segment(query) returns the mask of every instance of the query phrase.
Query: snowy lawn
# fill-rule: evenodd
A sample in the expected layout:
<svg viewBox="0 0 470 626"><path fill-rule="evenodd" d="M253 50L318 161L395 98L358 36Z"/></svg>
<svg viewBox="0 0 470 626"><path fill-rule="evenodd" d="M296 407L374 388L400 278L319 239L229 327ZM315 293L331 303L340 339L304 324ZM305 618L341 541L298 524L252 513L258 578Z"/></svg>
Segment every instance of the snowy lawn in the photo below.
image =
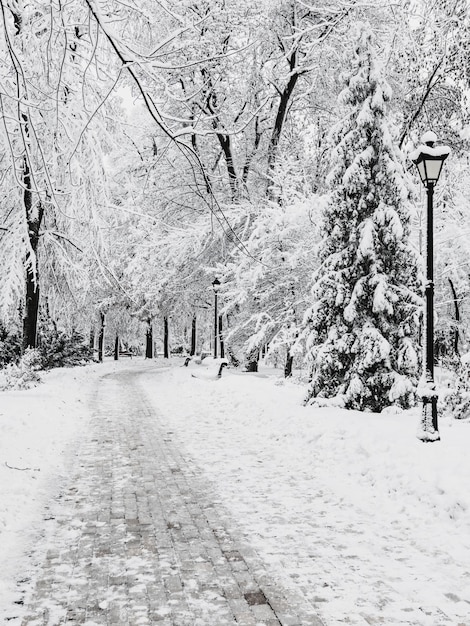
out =
<svg viewBox="0 0 470 626"><path fill-rule="evenodd" d="M45 522L47 501L65 475L73 444L85 432L91 409L87 404L88 393L99 376L116 368L143 367L142 384L185 456L195 459L213 485L221 504L232 513L245 537L287 585L295 585L316 607L329 626L341 623L357 624L470 625L470 461L470 424L441 418L441 443L424 444L416 439L419 410L393 415L379 415L300 406L305 388L281 380L275 372L266 370L266 377L225 370L220 380L203 380L190 376L202 366L182 367L179 360L171 370L156 372L153 364L136 359L69 370L58 370L45 375L43 384L29 391L0 393L0 563L0 619L11 611L17 577L28 570L26 553Z"/></svg>
<svg viewBox="0 0 470 626"><path fill-rule="evenodd" d="M19 596L15 591L16 576L23 570L24 562L23 553L28 552L31 542L36 540L36 533L43 524L43 520L47 515L45 508L49 497L63 476L66 463L65 452L69 442L79 435L80 429L85 427L88 411L82 398L81 383L85 370L58 370L42 375L44 383L31 390L0 392L0 561L2 565L0 572L0 608L5 610Z"/></svg>

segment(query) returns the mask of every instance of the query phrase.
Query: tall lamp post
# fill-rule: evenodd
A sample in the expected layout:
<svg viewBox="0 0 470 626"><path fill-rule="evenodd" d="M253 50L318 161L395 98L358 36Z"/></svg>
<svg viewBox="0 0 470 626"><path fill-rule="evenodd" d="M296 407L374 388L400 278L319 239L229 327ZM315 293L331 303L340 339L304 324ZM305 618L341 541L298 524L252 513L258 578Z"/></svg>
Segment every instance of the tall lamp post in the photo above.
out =
<svg viewBox="0 0 470 626"><path fill-rule="evenodd" d="M422 144L409 156L416 166L427 193L426 265L425 302L425 357L423 365L423 377L420 387L420 393L423 402L421 428L418 437L423 441L436 441L440 439L438 428L437 403L438 396L434 380L434 273L433 250L433 202L434 188L439 179L443 164L451 149L445 146L433 147L437 139L435 133L428 131L421 137Z"/></svg>
<svg viewBox="0 0 470 626"><path fill-rule="evenodd" d="M214 292L214 359L218 358L217 357L218 341L218 293L220 289L221 285L220 281L216 278L213 282L212 285Z"/></svg>

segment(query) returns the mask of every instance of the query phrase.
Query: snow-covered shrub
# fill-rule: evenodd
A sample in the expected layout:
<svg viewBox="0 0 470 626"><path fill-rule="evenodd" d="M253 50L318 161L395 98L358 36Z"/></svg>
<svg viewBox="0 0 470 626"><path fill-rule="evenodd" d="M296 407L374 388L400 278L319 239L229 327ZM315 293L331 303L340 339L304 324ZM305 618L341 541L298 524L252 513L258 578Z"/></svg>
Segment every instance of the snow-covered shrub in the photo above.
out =
<svg viewBox="0 0 470 626"><path fill-rule="evenodd" d="M0 323L0 369L10 364L19 362L21 354L21 340L19 334L15 332L11 332L6 329L3 324Z"/></svg>
<svg viewBox="0 0 470 626"><path fill-rule="evenodd" d="M54 367L68 367L82 365L93 359L93 352L91 348L85 344L83 336L74 331L69 335L59 331L54 326L50 326L44 329L39 332L38 350L41 360L41 369L50 369Z"/></svg>
<svg viewBox="0 0 470 626"><path fill-rule="evenodd" d="M456 419L466 419L470 418L470 352L462 356L460 365L458 369L455 385L442 393L441 401L443 406L443 410L452 416Z"/></svg>
<svg viewBox="0 0 470 626"><path fill-rule="evenodd" d="M231 366L234 367L238 368L240 366L240 362L230 345L226 348L227 356L227 357Z"/></svg>
<svg viewBox="0 0 470 626"><path fill-rule="evenodd" d="M41 357L37 349L27 349L17 364L11 364L6 367L4 371L4 381L2 384L2 390L10 389L15 390L28 389L38 384L41 380L38 372L41 368Z"/></svg>

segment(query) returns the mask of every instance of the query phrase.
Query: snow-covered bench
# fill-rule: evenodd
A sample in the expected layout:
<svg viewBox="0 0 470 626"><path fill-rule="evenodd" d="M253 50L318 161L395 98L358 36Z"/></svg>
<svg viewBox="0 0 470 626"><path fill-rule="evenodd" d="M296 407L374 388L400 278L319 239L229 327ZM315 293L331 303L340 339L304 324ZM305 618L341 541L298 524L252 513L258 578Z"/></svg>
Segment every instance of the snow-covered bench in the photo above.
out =
<svg viewBox="0 0 470 626"><path fill-rule="evenodd" d="M228 365L228 361L224 358L220 358L214 359L208 357L195 369L190 373L193 377L202 379L211 380L216 380L221 378L223 369Z"/></svg>

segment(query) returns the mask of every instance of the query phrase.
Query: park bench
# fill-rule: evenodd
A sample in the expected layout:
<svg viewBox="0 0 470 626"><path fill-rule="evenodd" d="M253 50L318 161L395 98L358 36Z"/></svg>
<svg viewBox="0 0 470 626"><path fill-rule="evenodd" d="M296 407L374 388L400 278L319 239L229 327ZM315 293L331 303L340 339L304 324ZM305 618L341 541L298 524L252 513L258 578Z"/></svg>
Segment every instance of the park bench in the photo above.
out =
<svg viewBox="0 0 470 626"><path fill-rule="evenodd" d="M209 380L216 380L221 378L223 369L228 366L228 361L225 359L205 359L202 365L191 373L191 377Z"/></svg>

